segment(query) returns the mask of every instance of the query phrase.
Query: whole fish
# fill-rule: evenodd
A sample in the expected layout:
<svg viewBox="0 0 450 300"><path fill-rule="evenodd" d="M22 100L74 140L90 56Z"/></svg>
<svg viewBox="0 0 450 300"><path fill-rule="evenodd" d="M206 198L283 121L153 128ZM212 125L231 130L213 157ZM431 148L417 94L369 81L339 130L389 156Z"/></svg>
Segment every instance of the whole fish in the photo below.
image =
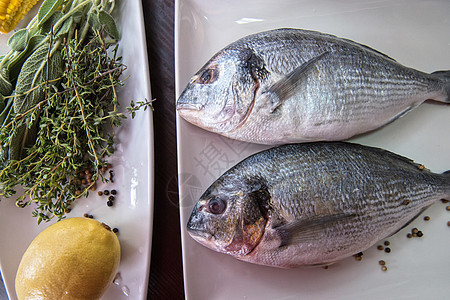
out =
<svg viewBox="0 0 450 300"><path fill-rule="evenodd" d="M373 49L349 40L318 32L295 29L279 29L247 36L231 44L218 52L193 76L177 102L177 109L180 116L199 127L238 140L263 144L274 144L329 140L343 140L362 133L374 130L396 119L428 99L449 103L450 85L450 71L440 71L428 74L403 66L391 58Z"/></svg>
<svg viewBox="0 0 450 300"><path fill-rule="evenodd" d="M244 160L226 172L206 190L194 207L186 228L194 239L213 250L231 255L238 259L258 264L287 268L308 265L327 265L365 250L380 240L397 232L438 199L450 199L450 171L440 174L433 173L413 161L385 150L355 144L335 142L321 142L280 146L258 153Z"/></svg>

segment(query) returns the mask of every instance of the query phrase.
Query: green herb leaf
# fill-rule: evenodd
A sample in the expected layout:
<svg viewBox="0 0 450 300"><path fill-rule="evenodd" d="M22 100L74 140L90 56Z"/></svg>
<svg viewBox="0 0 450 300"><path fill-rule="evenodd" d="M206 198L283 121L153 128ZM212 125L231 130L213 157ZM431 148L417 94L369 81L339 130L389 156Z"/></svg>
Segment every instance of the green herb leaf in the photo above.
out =
<svg viewBox="0 0 450 300"><path fill-rule="evenodd" d="M49 45L45 44L37 49L25 62L18 77L15 91L14 104L14 113L22 113L28 110L38 103L42 98L44 92L42 88L37 88L33 90L36 86L40 85L46 81L51 81L60 77L63 71L61 54L59 52L55 52L49 61L48 70L47 69Z"/></svg>
<svg viewBox="0 0 450 300"><path fill-rule="evenodd" d="M22 124L21 124L13 130L13 133L10 139L9 144L8 155L9 155L8 159L10 160L14 160L15 161L20 159L22 152L23 148L23 144L25 133L27 127L25 123L24 123Z"/></svg>
<svg viewBox="0 0 450 300"><path fill-rule="evenodd" d="M44 2L42 3L38 12L38 27L41 27L44 22L50 18L57 10L59 6L63 3L63 0L44 0Z"/></svg>
<svg viewBox="0 0 450 300"><path fill-rule="evenodd" d="M5 107L3 109L0 114L0 125L2 126L6 123L4 122L9 120L10 113L12 106L13 101L11 100L7 102Z"/></svg>
<svg viewBox="0 0 450 300"><path fill-rule="evenodd" d="M46 34L50 32L53 26L57 21L63 17L63 13L62 12L58 10L59 11L54 12L45 22L41 24L40 29L42 34Z"/></svg>
<svg viewBox="0 0 450 300"><path fill-rule="evenodd" d="M17 51L21 51L25 49L28 43L29 36L29 32L28 29L24 28L17 31L9 38L7 43L9 47L13 50Z"/></svg>
<svg viewBox="0 0 450 300"><path fill-rule="evenodd" d="M2 113L6 106L6 102L4 97L2 97L4 96L0 94L0 113ZM0 123L1 125L1 121L0 119Z"/></svg>
<svg viewBox="0 0 450 300"><path fill-rule="evenodd" d="M22 114L33 108L37 109L34 116L39 115L39 108L36 106L38 102L42 101L45 96L45 91L44 86L38 86L48 81L56 79L61 76L63 71L62 66L62 60L60 52L55 52L49 61L48 53L49 51L49 44L45 44L39 48L26 60L18 77L13 105L14 112L17 114ZM11 139L9 146L9 154L10 160L16 160L21 158L23 147L33 142L37 133L35 120L26 119L19 120L20 124L16 129Z"/></svg>
<svg viewBox="0 0 450 300"><path fill-rule="evenodd" d="M88 16L88 23L94 32L101 29L101 24L99 20L98 14L97 13L93 13Z"/></svg>
<svg viewBox="0 0 450 300"><path fill-rule="evenodd" d="M21 52L17 55L8 63L7 67L7 71L9 74L10 78L17 78L17 77L20 72L22 66L25 61L29 56L32 53L39 47L40 43L44 41L45 37L44 35L35 35L30 38L27 45L26 49Z"/></svg>
<svg viewBox="0 0 450 300"><path fill-rule="evenodd" d="M55 35L57 37L67 34L72 26L74 21L74 19L72 16L70 17L64 21L63 25L60 28Z"/></svg>
<svg viewBox="0 0 450 300"><path fill-rule="evenodd" d="M110 14L105 11L101 10L98 14L98 17L100 24L105 26L105 31L114 39L120 39L120 34L114 19Z"/></svg>
<svg viewBox="0 0 450 300"><path fill-rule="evenodd" d="M8 80L6 70L4 69L3 68L0 72L0 95L7 96L9 96L11 93L13 88L11 82Z"/></svg>
<svg viewBox="0 0 450 300"><path fill-rule="evenodd" d="M49 49L49 44L45 44L39 48L27 59L23 65L17 81L14 100L14 113L21 113L25 112L38 103L44 92L39 88L37 89L31 90L35 84L41 84L43 81L43 66L47 61L47 57Z"/></svg>

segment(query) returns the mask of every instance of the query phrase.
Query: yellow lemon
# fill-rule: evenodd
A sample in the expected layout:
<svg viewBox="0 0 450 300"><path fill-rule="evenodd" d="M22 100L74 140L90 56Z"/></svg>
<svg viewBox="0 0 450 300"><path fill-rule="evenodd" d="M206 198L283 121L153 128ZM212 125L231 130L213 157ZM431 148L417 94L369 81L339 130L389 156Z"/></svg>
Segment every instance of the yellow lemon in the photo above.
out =
<svg viewBox="0 0 450 300"><path fill-rule="evenodd" d="M99 299L113 280L120 262L120 245L117 237L108 226L93 219L76 217L63 220L50 226L39 234L31 243L23 256L18 269L15 282L16 292L19 300L24 299Z"/></svg>

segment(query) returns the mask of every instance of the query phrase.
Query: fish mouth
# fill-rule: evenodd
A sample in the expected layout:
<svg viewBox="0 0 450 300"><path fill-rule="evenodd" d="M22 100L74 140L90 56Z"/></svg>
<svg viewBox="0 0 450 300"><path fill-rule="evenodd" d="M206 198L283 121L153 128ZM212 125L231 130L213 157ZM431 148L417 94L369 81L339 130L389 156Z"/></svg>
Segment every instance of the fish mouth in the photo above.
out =
<svg viewBox="0 0 450 300"><path fill-rule="evenodd" d="M209 234L203 231L196 229L194 229L187 227L187 230L191 237L198 241L202 241L211 240L212 236Z"/></svg>
<svg viewBox="0 0 450 300"><path fill-rule="evenodd" d="M177 110L186 110L195 111L199 111L203 109L204 105L203 105L199 103L192 103L182 102L178 101L176 107Z"/></svg>
<svg viewBox="0 0 450 300"><path fill-rule="evenodd" d="M204 231L196 229L190 228L188 226L187 230L189 234L195 241L204 246L205 246L210 249L214 249L214 250L218 251L218 247L215 244L213 240L213 236L210 234Z"/></svg>

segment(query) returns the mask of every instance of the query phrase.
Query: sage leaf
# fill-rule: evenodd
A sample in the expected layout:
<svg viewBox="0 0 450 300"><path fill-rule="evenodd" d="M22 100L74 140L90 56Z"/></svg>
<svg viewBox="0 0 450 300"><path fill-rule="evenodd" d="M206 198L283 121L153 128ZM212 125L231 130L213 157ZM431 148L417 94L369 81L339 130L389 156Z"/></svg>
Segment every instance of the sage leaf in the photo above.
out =
<svg viewBox="0 0 450 300"><path fill-rule="evenodd" d="M27 47L12 59L10 61L7 66L7 71L9 74L9 78L17 78L20 72L22 66L25 61L29 55L35 51L45 39L45 35L35 35L30 38L28 42Z"/></svg>
<svg viewBox="0 0 450 300"><path fill-rule="evenodd" d="M63 0L44 0L44 1L41 5L38 12L38 27L41 27L44 22L48 20L57 10L59 6L63 3Z"/></svg>
<svg viewBox="0 0 450 300"><path fill-rule="evenodd" d="M41 101L45 98L45 88L43 84L47 81L58 79L63 72L63 64L61 52L56 52L49 58L48 56L50 44L44 44L29 56L23 65L17 80L13 105L13 109L16 114L24 113L33 108ZM11 138L8 151L9 159L16 160L21 158L25 146L34 143L37 133L37 119L40 113L38 108L36 110L34 119L28 118L22 118L17 122L21 122L15 130Z"/></svg>
<svg viewBox="0 0 450 300"><path fill-rule="evenodd" d="M9 38L7 43L9 47L13 50L17 51L21 51L25 49L28 43L29 36L29 32L28 29L24 28L17 31Z"/></svg>
<svg viewBox="0 0 450 300"><path fill-rule="evenodd" d="M88 23L93 31L96 32L96 31L101 29L101 26L98 15L97 13L93 13L88 16Z"/></svg>
<svg viewBox="0 0 450 300"><path fill-rule="evenodd" d="M100 10L98 14L98 17L100 24L105 26L105 30L112 38L117 40L120 39L120 34L115 21L113 17L108 13L106 11Z"/></svg>
<svg viewBox="0 0 450 300"><path fill-rule="evenodd" d="M14 129L13 133L11 136L8 147L8 156L9 160L19 160L22 155L23 145L22 146L24 135L25 137L25 132L27 129L26 123L22 123Z"/></svg>
<svg viewBox="0 0 450 300"><path fill-rule="evenodd" d="M2 97L4 96L0 94L0 114L2 113L6 106L6 101L4 97ZM1 121L0 119L0 123L1 125Z"/></svg>
<svg viewBox="0 0 450 300"><path fill-rule="evenodd" d="M6 105L0 114L0 124L2 128L9 120L10 118L10 113L13 101L9 100Z"/></svg>
<svg viewBox="0 0 450 300"><path fill-rule="evenodd" d="M67 34L72 26L74 19L72 16L67 19L66 19L60 29L56 32L55 36L58 37Z"/></svg>
<svg viewBox="0 0 450 300"><path fill-rule="evenodd" d="M45 92L43 87L37 87L38 85L42 85L44 82L56 79L60 77L63 71L63 64L61 54L60 52L56 51L49 60L48 54L49 48L49 44L44 44L29 56L23 65L17 80L14 101L14 113L24 113L30 109L43 99ZM47 69L47 64L49 61L48 67Z"/></svg>
<svg viewBox="0 0 450 300"><path fill-rule="evenodd" d="M0 72L0 95L4 96L8 96L12 93L12 89L13 89L12 85L8 78L8 74L6 71L6 69L2 69Z"/></svg>
<svg viewBox="0 0 450 300"><path fill-rule="evenodd" d="M14 129L13 133L9 142L8 155L10 160L17 160L22 159L25 146L35 143L36 138L38 130L37 123L28 120L21 123Z"/></svg>
<svg viewBox="0 0 450 300"><path fill-rule="evenodd" d="M53 26L57 21L63 17L63 13L62 12L58 10L52 15L40 26L40 30L42 34L46 34L50 32Z"/></svg>

